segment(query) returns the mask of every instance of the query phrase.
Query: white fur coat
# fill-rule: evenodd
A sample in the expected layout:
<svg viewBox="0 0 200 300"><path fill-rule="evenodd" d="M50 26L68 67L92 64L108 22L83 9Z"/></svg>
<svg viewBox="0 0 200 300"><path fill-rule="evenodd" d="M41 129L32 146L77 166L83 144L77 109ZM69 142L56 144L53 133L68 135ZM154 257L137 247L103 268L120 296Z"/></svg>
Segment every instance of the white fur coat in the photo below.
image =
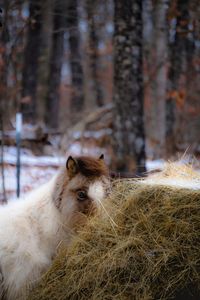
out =
<svg viewBox="0 0 200 300"><path fill-rule="evenodd" d="M23 299L22 288L25 291L27 283L31 282L40 276L41 272L47 268L51 264L52 257L55 253L55 249L62 236L63 229L60 223L60 219L59 212L56 208L54 203L52 200L53 189L55 178L50 182L37 190L29 194L27 198L23 200L16 200L16 203L11 203L4 207L0 208L0 267L3 287L7 293L8 299Z"/></svg>
<svg viewBox="0 0 200 300"><path fill-rule="evenodd" d="M104 197L104 181L107 170L104 166L103 158L95 159L84 157L80 157L76 159L69 157L67 164L67 168L63 168L51 181L29 194L25 199L17 200L4 207L0 207L0 299L17 300L26 298L26 290L41 278L42 273L48 269L56 252L57 247L61 241L69 242L73 233L74 225L78 223L84 212L89 212L89 207L96 207Z"/></svg>

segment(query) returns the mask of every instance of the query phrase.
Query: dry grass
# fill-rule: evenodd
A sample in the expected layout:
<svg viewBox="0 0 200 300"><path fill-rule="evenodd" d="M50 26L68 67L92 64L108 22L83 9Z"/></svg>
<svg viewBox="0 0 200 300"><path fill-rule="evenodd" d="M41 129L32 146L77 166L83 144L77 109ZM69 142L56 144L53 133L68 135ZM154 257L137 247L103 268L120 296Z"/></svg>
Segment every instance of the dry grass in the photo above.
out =
<svg viewBox="0 0 200 300"><path fill-rule="evenodd" d="M198 290L200 279L200 190L178 189L173 187L144 185L131 180L127 180L116 184L108 202L110 206L106 208L110 215L97 216L90 220L87 226L81 231L68 251L63 249L61 250L49 272L44 276L38 287L32 293L29 299L33 300L37 299L44 300L49 299L53 300L64 299L131 299L170 299L179 291L191 286Z"/></svg>

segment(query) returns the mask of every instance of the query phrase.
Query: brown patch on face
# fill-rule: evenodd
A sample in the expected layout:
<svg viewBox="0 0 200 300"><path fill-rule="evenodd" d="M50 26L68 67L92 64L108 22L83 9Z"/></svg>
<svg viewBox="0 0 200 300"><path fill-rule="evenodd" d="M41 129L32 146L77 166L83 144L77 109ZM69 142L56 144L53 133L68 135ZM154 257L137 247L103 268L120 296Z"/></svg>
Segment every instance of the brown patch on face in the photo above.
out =
<svg viewBox="0 0 200 300"><path fill-rule="evenodd" d="M87 199L83 201L77 201L77 205L78 211L82 213L87 215L91 215L95 210L95 206L93 202L94 201L90 201L92 200L88 198L89 199Z"/></svg>
<svg viewBox="0 0 200 300"><path fill-rule="evenodd" d="M72 191L73 195L74 193L74 198L76 202L76 209L73 214L73 218L71 220L71 225L75 231L81 228L85 225L88 220L88 216L90 216L94 215L96 208L96 206L94 202L91 198L87 196L84 200L79 200L78 193L80 191L85 191L87 195L87 188L83 188L81 189L80 189Z"/></svg>
<svg viewBox="0 0 200 300"><path fill-rule="evenodd" d="M108 169L104 162L104 160L100 158L98 159L90 157L85 156L81 156L76 158L77 164L78 162L79 171L83 176L88 177L94 178L104 176L108 176L109 172L108 173Z"/></svg>
<svg viewBox="0 0 200 300"><path fill-rule="evenodd" d="M84 187L77 189L71 192L75 195L73 196L76 202L77 212L82 213L87 215L93 213L95 209L95 205L93 200L88 196L88 187Z"/></svg>

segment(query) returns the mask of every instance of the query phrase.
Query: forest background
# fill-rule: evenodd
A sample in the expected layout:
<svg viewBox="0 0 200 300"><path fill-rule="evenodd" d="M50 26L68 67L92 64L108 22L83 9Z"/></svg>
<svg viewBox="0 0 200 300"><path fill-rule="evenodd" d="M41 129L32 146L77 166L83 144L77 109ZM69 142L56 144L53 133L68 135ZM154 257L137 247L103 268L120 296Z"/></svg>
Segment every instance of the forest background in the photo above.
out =
<svg viewBox="0 0 200 300"><path fill-rule="evenodd" d="M184 159L198 165L200 150L200 11L199 0L60 0L0 0L0 121L1 163L0 198L2 202L16 193L16 113L21 113L23 118L21 137L21 192L24 193L51 177L68 155L99 155L104 152L106 161L114 172L120 176L133 176L144 175L147 170L162 168L162 162L167 160Z"/></svg>

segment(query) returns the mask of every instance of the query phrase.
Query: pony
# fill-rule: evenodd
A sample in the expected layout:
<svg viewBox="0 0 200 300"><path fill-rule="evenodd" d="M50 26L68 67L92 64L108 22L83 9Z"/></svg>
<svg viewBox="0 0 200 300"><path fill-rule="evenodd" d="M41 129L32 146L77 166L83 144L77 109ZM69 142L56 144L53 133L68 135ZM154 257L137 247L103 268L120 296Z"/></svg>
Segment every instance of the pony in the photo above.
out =
<svg viewBox="0 0 200 300"><path fill-rule="evenodd" d="M100 207L105 196L109 180L109 176L108 169L104 162L103 155L98 158L86 157L85 156L75 157L70 156L67 160L66 165L47 183L35 190L31 192L23 199L18 200L0 208L0 299L13 300L22 299L26 299L29 289L35 285L42 275L50 266L60 244L63 240L68 245L72 239L78 224L84 224L88 215L93 214Z"/></svg>

